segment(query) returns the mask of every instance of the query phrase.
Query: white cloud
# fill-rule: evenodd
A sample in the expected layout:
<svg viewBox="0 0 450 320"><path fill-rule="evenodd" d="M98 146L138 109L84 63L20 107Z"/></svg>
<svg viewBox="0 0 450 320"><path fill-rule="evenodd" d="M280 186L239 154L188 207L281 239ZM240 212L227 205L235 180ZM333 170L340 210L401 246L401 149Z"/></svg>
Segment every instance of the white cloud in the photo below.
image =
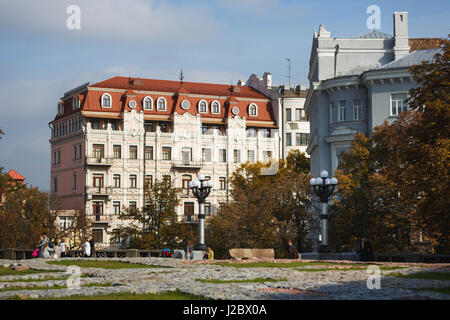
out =
<svg viewBox="0 0 450 320"><path fill-rule="evenodd" d="M287 18L302 17L307 13L304 5L297 3L282 3L281 0L214 0L221 7L234 13L250 16L264 17L272 20L275 19L281 19L285 20Z"/></svg>
<svg viewBox="0 0 450 320"><path fill-rule="evenodd" d="M129 0L125 1L103 0L57 0L46 0L34 1L17 0L13 1L1 1L0 6L0 28L4 31L21 32L34 35L55 36L66 37L75 36L114 41L146 41L188 43L213 40L220 27L211 13L202 7L193 5L189 3L183 4L171 4L166 1ZM81 30L70 30L66 28L66 20L70 17L66 12L67 7L72 4L80 6L81 12Z"/></svg>

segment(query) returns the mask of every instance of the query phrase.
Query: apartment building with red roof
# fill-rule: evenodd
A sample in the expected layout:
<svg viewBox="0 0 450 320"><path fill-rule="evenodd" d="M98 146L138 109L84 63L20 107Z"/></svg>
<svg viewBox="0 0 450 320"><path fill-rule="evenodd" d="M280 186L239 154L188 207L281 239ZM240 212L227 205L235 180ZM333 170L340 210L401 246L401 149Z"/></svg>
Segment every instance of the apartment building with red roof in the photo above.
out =
<svg viewBox="0 0 450 320"><path fill-rule="evenodd" d="M91 85L85 84L65 93L58 104L56 117L49 124L51 128L51 192L60 199L69 216L72 209L83 208L88 218L93 224L92 232L97 243L107 245L109 241L107 234L119 223L117 216L124 207L142 207L144 203L144 183L164 179L182 190L180 206L176 209L180 218L187 223L197 223L198 204L187 185L201 173L213 181L214 186L205 206L207 216L214 215L221 203L229 202L228 177L243 162L267 161L281 156L278 118L279 112L278 99L264 94L248 86L174 81L120 77L114 77Z"/></svg>

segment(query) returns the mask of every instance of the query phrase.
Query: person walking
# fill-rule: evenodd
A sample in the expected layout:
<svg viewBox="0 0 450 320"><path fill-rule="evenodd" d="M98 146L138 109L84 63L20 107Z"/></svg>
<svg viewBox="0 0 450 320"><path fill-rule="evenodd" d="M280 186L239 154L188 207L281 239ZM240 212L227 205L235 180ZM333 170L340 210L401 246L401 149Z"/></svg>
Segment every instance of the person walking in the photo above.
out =
<svg viewBox="0 0 450 320"><path fill-rule="evenodd" d="M92 236L93 235L89 235L88 239L90 244L91 253L92 254L90 255L95 257L95 242Z"/></svg>
<svg viewBox="0 0 450 320"><path fill-rule="evenodd" d="M66 257L66 253L68 248L67 247L67 243L66 245L65 240L66 239L62 238L59 244L59 246L61 250L61 252L60 257L62 258Z"/></svg>
<svg viewBox="0 0 450 320"><path fill-rule="evenodd" d="M44 244L42 250L42 255L41 257L45 259L47 259L51 257L53 250L54 249L50 248L48 242Z"/></svg>
<svg viewBox="0 0 450 320"><path fill-rule="evenodd" d="M45 232L43 232L40 238L40 243L38 245L39 252L39 256L40 258L44 258L44 253L43 255L44 247L45 245L49 246L48 245L49 240Z"/></svg>
<svg viewBox="0 0 450 320"><path fill-rule="evenodd" d="M193 246L190 240L188 240L186 244L185 251L185 256L186 260L188 259L193 260Z"/></svg>
<svg viewBox="0 0 450 320"><path fill-rule="evenodd" d="M296 248L293 244L291 240L288 241L288 246L291 260L292 259L297 259L299 258L299 254Z"/></svg>
<svg viewBox="0 0 450 320"><path fill-rule="evenodd" d="M84 257L90 257L91 255L91 250L90 243L88 238L86 238L85 243L83 245L83 249Z"/></svg>
<svg viewBox="0 0 450 320"><path fill-rule="evenodd" d="M208 257L207 255L208 260L214 260L214 253L212 249L210 248L212 247L208 247L207 250Z"/></svg>

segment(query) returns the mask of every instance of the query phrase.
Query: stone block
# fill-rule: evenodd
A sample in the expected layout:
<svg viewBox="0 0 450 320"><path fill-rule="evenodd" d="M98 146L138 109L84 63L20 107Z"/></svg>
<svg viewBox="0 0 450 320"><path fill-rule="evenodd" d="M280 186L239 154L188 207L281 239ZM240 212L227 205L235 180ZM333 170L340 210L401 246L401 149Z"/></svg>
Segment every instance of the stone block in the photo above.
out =
<svg viewBox="0 0 450 320"><path fill-rule="evenodd" d="M232 258L237 260L246 259L274 259L274 249L260 249L238 248L234 248L229 250L229 253Z"/></svg>
<svg viewBox="0 0 450 320"><path fill-rule="evenodd" d="M19 265L15 265L17 266L12 266L11 269L14 270L18 271L29 270L29 267L27 266Z"/></svg>
<svg viewBox="0 0 450 320"><path fill-rule="evenodd" d="M126 253L126 257L129 258L136 258L140 256L139 254L139 250L137 249L128 249Z"/></svg>

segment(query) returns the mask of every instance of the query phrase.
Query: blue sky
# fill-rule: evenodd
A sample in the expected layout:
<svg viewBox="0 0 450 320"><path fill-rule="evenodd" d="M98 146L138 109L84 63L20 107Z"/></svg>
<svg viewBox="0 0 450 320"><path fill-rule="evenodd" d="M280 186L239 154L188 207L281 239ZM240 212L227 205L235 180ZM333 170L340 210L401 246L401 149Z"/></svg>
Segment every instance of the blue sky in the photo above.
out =
<svg viewBox="0 0 450 320"><path fill-rule="evenodd" d="M6 134L0 142L0 165L7 170L14 168L27 178L27 182L44 190L49 190L50 152L48 123L54 117L58 100L67 91L87 81L91 83L118 75L176 80L182 64L186 81L212 82L228 84L247 79L253 72L260 76L267 71L271 72L274 84L287 84L288 65L286 57L292 60L291 84L307 84L308 63L314 29L323 23L333 37L351 37L368 32L366 25L368 5L378 5L381 10L381 31L392 34L392 12L397 11L409 11L409 37L445 37L450 31L449 25L450 2L434 0L424 1L360 1L228 0L190 1L172 0L66 0L14 1L0 0L0 127ZM67 7L73 4L81 8L81 30L70 30L66 28Z"/></svg>

